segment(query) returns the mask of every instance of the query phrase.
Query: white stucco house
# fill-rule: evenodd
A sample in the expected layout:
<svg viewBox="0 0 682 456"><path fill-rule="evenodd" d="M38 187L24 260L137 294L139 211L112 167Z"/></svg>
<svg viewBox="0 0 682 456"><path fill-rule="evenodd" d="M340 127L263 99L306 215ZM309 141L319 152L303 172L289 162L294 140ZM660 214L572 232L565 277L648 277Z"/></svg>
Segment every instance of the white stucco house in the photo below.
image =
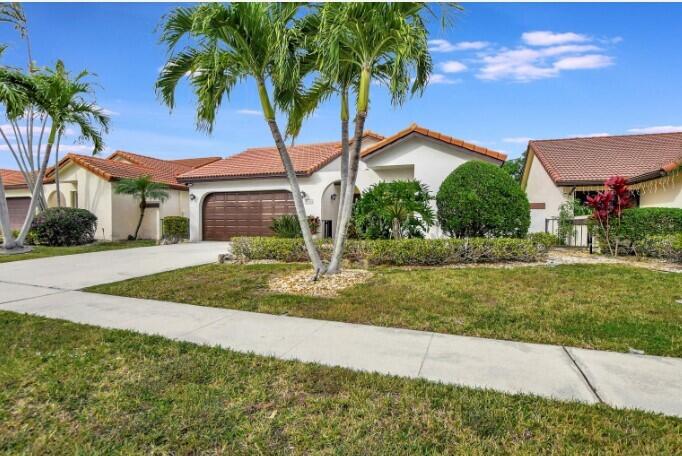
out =
<svg viewBox="0 0 682 456"><path fill-rule="evenodd" d="M209 240L226 240L239 235L272 235L269 228L272 219L283 214L293 213L294 207L289 185L277 151L274 147L249 148L240 153L195 169L179 176L178 180L189 186L190 237L192 241ZM416 179L426 184L435 193L444 179L457 167L470 160L480 160L502 166L507 155L414 125L387 138L368 131L363 138L363 147L357 181L356 195L377 182L401 179ZM336 142L297 145L289 149L299 180L307 214L320 217L322 223L318 236L325 237L332 236L336 227L340 173L340 144ZM435 226L428 235L434 237L441 235L439 228Z"/></svg>
<svg viewBox="0 0 682 456"><path fill-rule="evenodd" d="M178 175L219 159L219 157L210 157L173 160L164 160L124 151L117 151L106 158L102 158L68 153L59 163L59 173L61 201L61 206L85 208L97 216L96 238L100 240L122 240L134 232L139 216L139 203L129 195L115 194L114 189L116 181L125 178L136 178L149 174L155 182L166 184L169 197L165 202L152 202L145 212L145 217L138 237L144 239L159 239L162 233L161 220L170 215L189 216L188 186L176 180ZM2 170L12 229L20 229L29 206L31 196L22 174L15 170ZM57 206L57 194L54 168L45 173L44 190L49 208Z"/></svg>
<svg viewBox="0 0 682 456"><path fill-rule="evenodd" d="M552 231L550 227L552 219L558 217L560 205L574 198L583 202L588 194L604 189L604 181L611 177L620 176L626 178L631 189L635 191L636 203L639 207L669 207L682 208L682 133L663 133L655 134L594 137L529 141L522 182L531 206L531 223L530 232Z"/></svg>

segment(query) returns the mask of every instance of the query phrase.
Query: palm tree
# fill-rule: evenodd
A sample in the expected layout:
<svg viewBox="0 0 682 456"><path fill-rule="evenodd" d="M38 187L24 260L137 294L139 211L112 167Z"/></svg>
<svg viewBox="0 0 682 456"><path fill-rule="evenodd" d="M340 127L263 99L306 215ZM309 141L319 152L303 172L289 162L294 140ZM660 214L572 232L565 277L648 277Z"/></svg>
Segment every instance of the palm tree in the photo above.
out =
<svg viewBox="0 0 682 456"><path fill-rule="evenodd" d="M54 69L45 69L24 75L20 71L5 68L0 71L0 104L4 105L5 114L10 118L15 120L26 114L27 105L46 120L51 121L47 142L34 178L34 182L29 209L16 241L10 232L4 231L5 248L22 247L32 223L42 191L43 181L52 149L58 136L69 126L75 126L80 132L80 140L93 142L93 154L104 149L102 134L108 132L109 117L94 103L84 97L93 93L92 84L84 79L91 74L86 71L82 71L74 77L67 71L62 61L57 61ZM17 89L14 95L4 91L2 86ZM0 206L0 217L4 217L3 211ZM42 151L40 141L38 147L38 152ZM4 227L4 220L0 225Z"/></svg>
<svg viewBox="0 0 682 456"><path fill-rule="evenodd" d="M168 47L171 54L156 83L157 91L164 102L171 108L175 105L174 92L180 80L187 77L197 98L197 127L210 132L214 127L216 115L224 97L229 97L237 83L249 79L255 82L263 114L271 133L287 175L307 251L317 275L324 273L325 268L313 240L294 167L276 119L276 107L282 108L289 98L281 94L292 94L300 84L300 61L298 57L305 41L297 16L300 5L288 3L232 3L228 4L206 4L191 8L178 7L168 16L162 26L162 40ZM182 39L189 39L190 43L178 52L175 48Z"/></svg>
<svg viewBox="0 0 682 456"><path fill-rule="evenodd" d="M122 179L116 182L114 189L115 193L131 195L135 199L139 200L140 216L133 237L136 241L144 217L145 211L148 206L148 200L157 200L163 203L169 196L166 185L153 181L150 175L145 175L134 179Z"/></svg>
<svg viewBox="0 0 682 456"><path fill-rule="evenodd" d="M352 213L353 195L358 169L365 123L368 113L372 80L384 83L390 91L393 104L401 105L409 94L421 93L427 85L432 68L432 62L428 47L428 33L425 16L432 13L426 3L404 3L352 2L348 3L325 3L321 10L321 19L316 45L325 51L319 53L318 67L323 75L334 84L340 83L342 98L342 114L349 109L344 104L343 82L353 82L356 95L356 108L353 141L344 164L348 166L345 176L346 183L342 185L344 192L340 200L343 204L340 210L332 257L327 272L334 273L340 269L347 229ZM444 5L446 9L453 5Z"/></svg>

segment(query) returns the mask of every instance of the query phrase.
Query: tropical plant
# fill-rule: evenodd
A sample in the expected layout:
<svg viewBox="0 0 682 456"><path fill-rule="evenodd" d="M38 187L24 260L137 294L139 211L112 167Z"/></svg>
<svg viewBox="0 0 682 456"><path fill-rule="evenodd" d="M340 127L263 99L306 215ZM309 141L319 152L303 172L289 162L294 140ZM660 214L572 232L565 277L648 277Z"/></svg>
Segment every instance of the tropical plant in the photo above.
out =
<svg viewBox="0 0 682 456"><path fill-rule="evenodd" d="M372 186L363 193L355 205L353 222L356 230L361 238L370 239L391 238L396 239L417 237L422 238L434 222L435 216L429 201L433 199L426 185L415 180L400 180L389 182L381 182Z"/></svg>
<svg viewBox="0 0 682 456"><path fill-rule="evenodd" d="M348 225L352 217L353 195L357 175L364 128L370 104L370 90L373 82L381 83L388 87L393 104L401 105L409 94L421 93L426 86L432 69L432 61L428 46L428 32L425 17L433 14L426 3L369 2L329 3L324 4L320 11L320 26L315 40L317 52L317 67L323 81L340 93L342 130L341 191L338 219L333 252L327 271L334 273L340 269ZM351 87L356 91L355 120L352 148L345 139L348 129L348 91ZM451 5L443 5L443 18L447 18L447 10Z"/></svg>
<svg viewBox="0 0 682 456"><path fill-rule="evenodd" d="M530 211L528 199L525 193L509 174L498 166L480 161L470 161L455 169L442 183L436 197L438 217L442 229L451 236L462 237L500 236L507 237L525 237L530 224Z"/></svg>
<svg viewBox="0 0 682 456"><path fill-rule="evenodd" d="M293 94L297 92L302 80L300 55L305 53L305 37L302 32L299 14L300 5L289 3L240 3L222 4L212 3L189 8L179 7L167 16L162 26L162 42L166 44L171 54L156 83L157 91L164 102L173 109L175 103L175 90L180 80L187 76L197 99L196 115L198 128L209 131L213 129L218 111L224 97L229 97L238 82L249 79L255 82L264 118L269 127L287 176L293 197L297 216L307 250L317 276L326 270L315 245L308 224L299 184L293 164L276 118L276 108L292 109ZM188 44L181 50L175 49L184 38L189 38Z"/></svg>
<svg viewBox="0 0 682 456"><path fill-rule="evenodd" d="M137 239L143 220L145 212L148 206L149 200L155 200L163 202L169 197L167 190L167 185L153 181L150 175L146 175L132 179L122 179L116 182L114 189L115 193L129 195L139 201L140 215L134 234L132 236L133 240Z"/></svg>
<svg viewBox="0 0 682 456"><path fill-rule="evenodd" d="M4 191L0 184L0 227L4 231L4 249L22 247L31 225L41 198L43 187L43 181L53 147L58 137L70 126L75 126L80 133L80 140L92 142L94 154L104 148L102 134L108 131L109 118L100 107L84 96L93 94L92 85L86 79L90 74L86 71L82 71L74 77L67 71L62 61L57 61L54 69L42 69L34 71L27 75L16 69L0 68L0 103L4 108L6 117L15 123L29 112L29 116L37 116L43 120L37 147L36 160L40 163L36 173L28 173L33 183L30 205L18 237L14 239L6 228L10 225ZM21 169L23 160L19 154L15 153L11 141L6 141ZM42 148L43 135L49 119L51 123L44 150ZM25 147L17 134L16 148ZM31 142L34 135L29 134L26 141ZM0 133L6 137L0 128Z"/></svg>
<svg viewBox="0 0 682 456"><path fill-rule="evenodd" d="M634 202L625 178L619 176L615 176L606 180L605 185L606 189L586 198L586 204L593 210L592 215L592 219L596 222L596 226L600 236L600 240L607 245L609 252L612 256L617 256L619 251L620 235L612 236L612 231L619 232L623 210L632 206Z"/></svg>
<svg viewBox="0 0 682 456"><path fill-rule="evenodd" d="M572 199L563 203L559 206L559 210L557 236L562 244L570 244L572 236L574 235L574 221L576 216L587 215L591 213L590 209L582 204L580 200Z"/></svg>
<svg viewBox="0 0 682 456"><path fill-rule="evenodd" d="M303 236L296 215L283 215L274 219L273 218L270 228L277 237L284 238L299 238ZM308 216L308 224L312 233L316 233L319 229L320 223L319 217L313 216Z"/></svg>

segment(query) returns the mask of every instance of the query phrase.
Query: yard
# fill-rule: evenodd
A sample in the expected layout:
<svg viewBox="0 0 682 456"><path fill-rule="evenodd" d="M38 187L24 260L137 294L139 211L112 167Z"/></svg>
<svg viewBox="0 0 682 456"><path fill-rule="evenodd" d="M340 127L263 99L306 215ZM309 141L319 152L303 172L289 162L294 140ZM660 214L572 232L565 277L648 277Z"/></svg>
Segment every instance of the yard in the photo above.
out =
<svg viewBox="0 0 682 456"><path fill-rule="evenodd" d="M92 454L97 453L251 454L258 453L339 453L343 454L394 453L428 453L489 454L493 453L672 454L679 450L682 421L646 413L496 393L272 359L130 333L79 325L0 311L0 453Z"/></svg>
<svg viewBox="0 0 682 456"><path fill-rule="evenodd" d="M156 245L156 242L152 240L136 240L134 241L94 242L90 244L64 247L38 246L34 246L32 251L24 254L6 255L0 255L0 263L2 263L48 257L85 253L139 247L146 247Z"/></svg>
<svg viewBox="0 0 682 456"><path fill-rule="evenodd" d="M648 354L682 357L682 305L675 301L682 298L682 281L680 275L617 265L564 265L553 267L479 268L376 268L370 282L347 289L334 299L271 293L266 285L272 277L308 267L300 264L214 264L183 269L94 287L87 291L251 311L467 335L618 351L643 350Z"/></svg>

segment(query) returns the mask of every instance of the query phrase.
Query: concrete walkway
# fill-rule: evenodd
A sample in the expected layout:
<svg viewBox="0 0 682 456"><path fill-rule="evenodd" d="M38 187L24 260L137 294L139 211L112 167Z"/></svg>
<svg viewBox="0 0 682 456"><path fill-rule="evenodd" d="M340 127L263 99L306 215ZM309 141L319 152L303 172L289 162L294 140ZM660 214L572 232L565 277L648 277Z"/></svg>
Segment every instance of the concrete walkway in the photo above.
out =
<svg viewBox="0 0 682 456"><path fill-rule="evenodd" d="M615 407L635 408L682 417L682 359L628 354L486 339L263 314L174 303L94 294L76 291L80 287L212 261L223 246L216 244L188 244L136 250L136 265L129 269L123 259L133 260L122 251L102 252L61 258L66 264L68 258L99 255L100 259L76 258L69 268L69 273L39 273L52 258L11 263L0 266L0 309L68 320L73 322L159 335L173 339L296 360L475 387L489 388L508 393L527 393L563 400L575 400L590 403L604 402ZM146 250L150 258L138 254Z"/></svg>

